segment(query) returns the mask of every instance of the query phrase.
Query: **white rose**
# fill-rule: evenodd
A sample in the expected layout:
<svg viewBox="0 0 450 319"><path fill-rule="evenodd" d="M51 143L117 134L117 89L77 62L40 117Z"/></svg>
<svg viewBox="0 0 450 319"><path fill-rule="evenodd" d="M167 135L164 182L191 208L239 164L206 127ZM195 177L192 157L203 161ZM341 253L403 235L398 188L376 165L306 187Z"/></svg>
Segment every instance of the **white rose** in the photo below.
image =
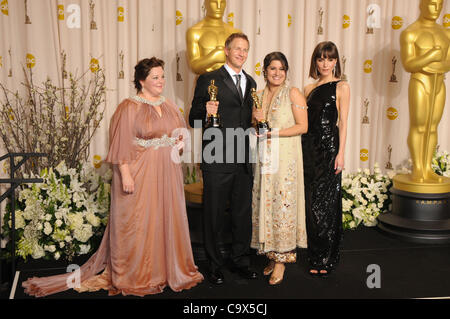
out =
<svg viewBox="0 0 450 319"><path fill-rule="evenodd" d="M81 242L86 242L91 238L93 234L91 225L87 224L88 225L82 225L84 226L75 229L74 232L74 238Z"/></svg>
<svg viewBox="0 0 450 319"><path fill-rule="evenodd" d="M51 234L53 230L51 224L49 222L45 222L44 227L44 234L49 235Z"/></svg>
<svg viewBox="0 0 450 319"><path fill-rule="evenodd" d="M70 227L71 229L75 229L81 227L83 224L83 215L80 213L71 213L73 214L68 214L68 218Z"/></svg>
<svg viewBox="0 0 450 319"><path fill-rule="evenodd" d="M55 260L58 260L60 257L60 253L58 252L57 251L54 255Z"/></svg>
<svg viewBox="0 0 450 319"><path fill-rule="evenodd" d="M59 218L55 223L57 227L61 227L61 226L63 223Z"/></svg>
<svg viewBox="0 0 450 319"><path fill-rule="evenodd" d="M80 255L85 254L87 254L88 253L90 249L90 245L82 245L78 246L80 247Z"/></svg>
<svg viewBox="0 0 450 319"><path fill-rule="evenodd" d="M34 245L33 246L32 258L34 259L38 259L41 258L45 256L45 252L43 247L38 245L39 244L36 244Z"/></svg>
<svg viewBox="0 0 450 319"><path fill-rule="evenodd" d="M59 244L60 248L64 248L65 244L65 242L60 242Z"/></svg>
<svg viewBox="0 0 450 319"><path fill-rule="evenodd" d="M99 226L101 221L100 220L94 213L89 213L87 214L86 215L86 219L92 226L97 227Z"/></svg>

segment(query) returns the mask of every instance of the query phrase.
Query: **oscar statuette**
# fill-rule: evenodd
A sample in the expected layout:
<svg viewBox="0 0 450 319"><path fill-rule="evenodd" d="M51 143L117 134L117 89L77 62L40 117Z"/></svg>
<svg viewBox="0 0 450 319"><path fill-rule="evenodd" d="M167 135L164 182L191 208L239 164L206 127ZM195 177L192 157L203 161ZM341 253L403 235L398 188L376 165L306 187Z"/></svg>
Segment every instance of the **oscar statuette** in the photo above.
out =
<svg viewBox="0 0 450 319"><path fill-rule="evenodd" d="M392 74L390 80L390 82L394 83L398 83L397 78L395 74L395 70L397 61L396 57L394 56L392 60L393 68Z"/></svg>
<svg viewBox="0 0 450 319"><path fill-rule="evenodd" d="M439 174L433 167L433 158L438 142L438 126L445 108L446 100L444 75L450 70L450 57L447 53L450 47L450 35L445 27L436 21L445 7L444 0L419 0L420 15L417 20L405 28L400 35L400 59L404 68L410 75L408 90L409 118L409 131L404 134L411 158L412 165L410 173L399 173L392 177L393 185L390 189L392 204L390 212L378 216L378 226L382 231L407 241L419 243L433 243L446 244L450 243L450 178ZM395 56L391 63L395 66Z"/></svg>
<svg viewBox="0 0 450 319"><path fill-rule="evenodd" d="M266 133L270 131L270 127L268 121L266 120L262 120L257 122L257 131L258 135L261 135ZM251 95L253 99L254 103L254 105L257 109L261 109L262 107L261 102L256 92L256 90L257 89L253 88L251 90Z"/></svg>
<svg viewBox="0 0 450 319"><path fill-rule="evenodd" d="M370 103L368 99L366 98L364 101L365 114L362 121L362 124L370 124L370 122L369 118L367 114L368 114L368 108Z"/></svg>
<svg viewBox="0 0 450 319"><path fill-rule="evenodd" d="M392 170L393 168L393 166L391 162L392 151L392 147L390 144L388 147L388 158L389 158L387 163L386 164L385 168L389 170Z"/></svg>
<svg viewBox="0 0 450 319"><path fill-rule="evenodd" d="M211 127L220 128L221 126L220 122L220 118L218 114L209 114L208 117L207 126L205 127ZM208 92L210 96L210 101L217 101L218 88L215 84L215 80L211 80L210 84L208 87Z"/></svg>
<svg viewBox="0 0 450 319"><path fill-rule="evenodd" d="M323 22L323 15L324 11L323 11L322 7L320 7L319 12L320 20L317 33L319 35L323 35L323 30L324 32L322 24Z"/></svg>

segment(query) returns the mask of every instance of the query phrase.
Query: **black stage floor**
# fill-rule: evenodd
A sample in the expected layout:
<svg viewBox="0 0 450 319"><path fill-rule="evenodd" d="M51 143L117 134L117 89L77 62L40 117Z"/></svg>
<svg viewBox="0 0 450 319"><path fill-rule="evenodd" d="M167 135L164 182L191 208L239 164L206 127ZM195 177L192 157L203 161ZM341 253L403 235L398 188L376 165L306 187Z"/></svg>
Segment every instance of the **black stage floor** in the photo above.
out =
<svg viewBox="0 0 450 319"><path fill-rule="evenodd" d="M314 278L307 274L306 250L299 250L297 263L287 265L284 282L277 286L269 286L267 282L268 278L262 276L262 270L267 260L262 256L252 256L252 265L260 274L260 279L249 281L243 280L225 269L225 283L220 286L213 286L206 280L190 290L174 293L168 286L162 294L147 296L142 298L155 300L169 299L200 300L211 299L389 299L450 297L450 245L429 245L404 242L387 236L376 228L360 227L358 230L345 230L341 253L341 261L336 271L326 278ZM23 299L34 298L24 294L21 282L32 276L46 276L65 272L65 267L60 264L58 268L53 262L34 262L19 265L20 274L14 299ZM106 291L79 294L72 290L46 297L46 299L120 299L141 298L133 296L117 296L109 297ZM380 288L369 288L366 281L373 282L373 270L368 271L368 265L379 265L380 281ZM201 272L205 269L203 263L197 263Z"/></svg>

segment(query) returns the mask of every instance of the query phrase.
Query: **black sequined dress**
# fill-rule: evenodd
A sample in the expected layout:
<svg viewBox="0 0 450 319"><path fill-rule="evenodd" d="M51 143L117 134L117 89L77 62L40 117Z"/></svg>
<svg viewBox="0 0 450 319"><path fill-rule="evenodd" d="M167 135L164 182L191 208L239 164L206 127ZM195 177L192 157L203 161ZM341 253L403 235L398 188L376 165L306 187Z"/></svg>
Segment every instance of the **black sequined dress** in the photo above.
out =
<svg viewBox="0 0 450 319"><path fill-rule="evenodd" d="M339 260L339 247L342 237L342 208L341 185L341 173L336 176L334 166L339 149L339 131L337 126L338 112L336 105L336 88L338 81L333 81L319 86L312 90L307 98L308 112L308 132L302 136L302 143L304 170L305 198L306 210L306 226L308 243L308 258L311 266L317 269L333 270Z"/></svg>

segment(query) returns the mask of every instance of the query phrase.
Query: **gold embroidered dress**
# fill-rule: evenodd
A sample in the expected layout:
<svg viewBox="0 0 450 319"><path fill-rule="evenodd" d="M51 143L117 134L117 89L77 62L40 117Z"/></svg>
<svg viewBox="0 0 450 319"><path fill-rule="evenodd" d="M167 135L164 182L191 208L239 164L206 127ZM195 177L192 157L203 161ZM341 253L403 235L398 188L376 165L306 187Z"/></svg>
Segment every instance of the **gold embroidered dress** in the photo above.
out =
<svg viewBox="0 0 450 319"><path fill-rule="evenodd" d="M301 135L289 137L275 137L266 141L258 140L258 152L255 170L252 204L252 221L253 227L251 247L258 250L258 254L265 254L268 258L277 262L290 263L296 262L296 247L306 248L307 244L305 217L305 207ZM260 95L267 119L273 131L288 128L295 125L295 121L289 95L291 88L285 83L274 94L272 101L268 101L268 90L267 86Z"/></svg>

